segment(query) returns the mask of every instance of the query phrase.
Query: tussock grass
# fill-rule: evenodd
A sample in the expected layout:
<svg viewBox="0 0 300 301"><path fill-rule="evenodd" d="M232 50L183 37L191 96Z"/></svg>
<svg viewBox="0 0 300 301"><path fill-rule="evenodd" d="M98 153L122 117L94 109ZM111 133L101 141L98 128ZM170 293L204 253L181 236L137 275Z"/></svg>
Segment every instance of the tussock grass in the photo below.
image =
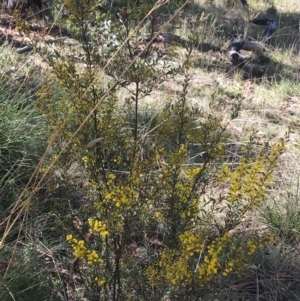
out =
<svg viewBox="0 0 300 301"><path fill-rule="evenodd" d="M17 57L6 44L1 54L0 101L0 197L1 211L0 215L1 223L0 232L2 237L5 231L5 222L15 204L16 199L24 189L43 152L47 138L45 134L45 123L43 117L38 114L33 105L36 99L34 95L40 82L39 78L24 60ZM7 244L0 250L1 271L0 284L0 300L40 300L47 295L46 288L44 284L45 278L41 276L36 255L29 253L35 248L26 245L23 235L18 237L22 239L23 245L20 240L18 247L14 244L22 223L17 223L15 227L11 230L7 240ZM13 262L10 261L13 252L15 254ZM10 264L11 268L7 270ZM31 298L33 294L35 299Z"/></svg>

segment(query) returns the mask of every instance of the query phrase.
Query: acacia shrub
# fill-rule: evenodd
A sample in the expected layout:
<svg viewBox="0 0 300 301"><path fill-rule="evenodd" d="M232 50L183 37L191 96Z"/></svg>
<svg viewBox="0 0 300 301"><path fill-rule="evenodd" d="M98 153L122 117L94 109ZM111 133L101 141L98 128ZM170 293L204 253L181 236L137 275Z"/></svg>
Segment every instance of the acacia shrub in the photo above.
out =
<svg viewBox="0 0 300 301"><path fill-rule="evenodd" d="M100 62L94 54L95 47L84 18L90 18L91 14L79 14L80 1L69 1L74 15L73 22L82 34L83 48L87 64L84 69L73 60L60 56L57 60L49 59L52 69L48 82L39 93L40 101L35 105L49 122L53 158L52 165L43 167L47 174L55 168L63 170L75 163L80 164L84 175L84 188L91 205L87 207L83 205L76 209L76 215L82 225L69 230L66 237L76 258L76 272L80 277L84 296L91 300L161 300L167 298L174 300L203 297L235 275L242 275L251 262L251 256L265 243L264 239L251 236L243 237L233 232L246 215L250 215L264 200L280 155L284 150L284 141L280 140L271 147L258 147L252 137L242 150L242 155L238 163L226 161L226 144L230 138L222 112L194 110L189 103L190 70L193 65L193 52L194 36L186 46L186 58L176 71L166 64L163 68L158 68L149 56L137 57L131 55L130 34L118 36L123 47L103 52L108 54ZM182 89L178 96L161 100L162 108L155 110L149 121L145 119L141 101L152 94L158 84L171 79L176 74L182 74ZM117 96L120 92L128 91L125 106ZM217 218L222 212L223 218ZM106 65L105 69L96 70Z"/></svg>

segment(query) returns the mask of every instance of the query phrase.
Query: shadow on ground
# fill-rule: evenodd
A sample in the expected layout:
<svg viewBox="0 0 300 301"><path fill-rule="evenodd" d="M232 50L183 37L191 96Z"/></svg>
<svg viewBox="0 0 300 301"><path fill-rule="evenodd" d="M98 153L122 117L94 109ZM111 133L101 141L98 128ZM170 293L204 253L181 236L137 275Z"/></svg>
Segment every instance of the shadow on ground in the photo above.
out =
<svg viewBox="0 0 300 301"><path fill-rule="evenodd" d="M278 13L275 7L272 6L264 12L256 11L253 7L248 13L239 2L230 6L216 6L213 2L203 6L194 3L189 5L186 12L187 18L187 27L189 31L195 30L199 35L199 43L195 45L199 53L199 60L196 67L205 69L209 72L215 71L224 72L229 75L236 71L240 72L241 69L231 64L226 58L226 50L232 42L245 39L256 41L261 41L266 28L248 22L254 18L265 18L276 21L277 28L264 49L256 52L244 52L244 54L255 67L253 72L244 71L244 78L276 78L276 80L287 79L293 81L299 81L300 75L300 70L299 59L297 63L297 56L300 56L300 46L299 29L300 15L294 12ZM285 60L283 53L287 54Z"/></svg>

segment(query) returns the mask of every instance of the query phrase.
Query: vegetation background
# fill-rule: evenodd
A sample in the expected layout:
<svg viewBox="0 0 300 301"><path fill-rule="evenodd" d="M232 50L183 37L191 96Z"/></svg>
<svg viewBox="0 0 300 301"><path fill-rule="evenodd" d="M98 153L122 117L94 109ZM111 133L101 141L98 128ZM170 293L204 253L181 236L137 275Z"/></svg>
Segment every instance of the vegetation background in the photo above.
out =
<svg viewBox="0 0 300 301"><path fill-rule="evenodd" d="M54 0L50 11L38 12L32 8L10 12L2 8L0 76L0 232L0 301L111 300L300 300L300 196L299 192L300 8L297 0L249 0L249 8L243 7L239 0L144 1ZM277 28L270 40L253 53L244 53L254 68L245 70L233 65L226 59L226 50L233 41L246 39L260 41L265 29L250 22L257 17L276 20ZM33 51L21 53L24 45Z"/></svg>

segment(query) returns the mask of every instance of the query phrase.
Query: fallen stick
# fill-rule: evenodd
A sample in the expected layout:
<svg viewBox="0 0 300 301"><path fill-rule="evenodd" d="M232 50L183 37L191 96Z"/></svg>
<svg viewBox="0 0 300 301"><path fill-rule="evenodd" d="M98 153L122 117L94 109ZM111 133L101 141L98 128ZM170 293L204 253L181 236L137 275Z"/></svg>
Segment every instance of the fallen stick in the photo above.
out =
<svg viewBox="0 0 300 301"><path fill-rule="evenodd" d="M30 45L26 45L26 46L19 48L18 47L15 51L20 54L26 52L34 50L32 49L34 48Z"/></svg>
<svg viewBox="0 0 300 301"><path fill-rule="evenodd" d="M252 73L261 74L263 68L259 65L259 70L255 70L256 65L250 63L250 58L248 58L239 51L243 50L248 51L253 51L260 50L265 48L265 43L269 40L271 36L274 32L276 28L276 24L274 20L266 19L259 19L257 18L253 20L252 19L251 23L262 26L268 26L264 33L264 35L261 42L257 41L243 40L236 41L230 44L226 51L226 55L227 57L233 65Z"/></svg>

